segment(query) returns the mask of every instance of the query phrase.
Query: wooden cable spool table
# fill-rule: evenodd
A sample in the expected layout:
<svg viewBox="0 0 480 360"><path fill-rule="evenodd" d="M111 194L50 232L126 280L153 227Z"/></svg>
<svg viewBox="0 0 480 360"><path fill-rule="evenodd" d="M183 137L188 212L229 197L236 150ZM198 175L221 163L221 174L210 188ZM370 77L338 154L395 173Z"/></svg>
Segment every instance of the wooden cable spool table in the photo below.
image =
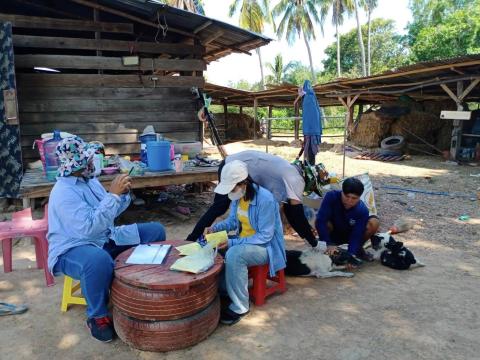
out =
<svg viewBox="0 0 480 360"><path fill-rule="evenodd" d="M181 349L194 345L207 338L217 327L220 315L220 303L217 295L219 275L223 265L223 259L219 254L215 260L214 266L206 272L199 274L192 274L168 270L171 266L180 256L175 246L184 245L191 242L178 240L161 242L161 244L169 244L173 246L168 256L162 265L134 265L125 263L134 249L128 250L119 255L115 261L115 276L112 284L111 295L113 306L113 316L115 329L119 337L128 344L138 349L150 351L169 351Z"/></svg>

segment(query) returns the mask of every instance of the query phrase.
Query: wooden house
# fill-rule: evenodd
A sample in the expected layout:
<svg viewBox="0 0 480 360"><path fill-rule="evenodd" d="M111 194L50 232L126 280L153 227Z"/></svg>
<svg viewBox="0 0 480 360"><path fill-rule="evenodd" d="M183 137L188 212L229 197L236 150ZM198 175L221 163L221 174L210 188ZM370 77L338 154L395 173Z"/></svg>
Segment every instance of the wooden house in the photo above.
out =
<svg viewBox="0 0 480 360"><path fill-rule="evenodd" d="M209 63L232 53L246 53L268 43L270 39L219 21L147 0L10 0L0 2L0 24L11 24L18 109L16 119L10 118L7 124L19 138L11 140L19 142L23 164L38 159L38 151L32 148L32 142L43 134L56 129L76 134L89 141L96 140L105 143L107 154L139 154L138 136L147 125L153 125L156 131L176 140L201 140L201 124L196 117L197 103L191 91L192 87L203 87L205 82L203 74ZM6 85L0 90L8 90L10 86ZM0 169L5 161L0 158Z"/></svg>

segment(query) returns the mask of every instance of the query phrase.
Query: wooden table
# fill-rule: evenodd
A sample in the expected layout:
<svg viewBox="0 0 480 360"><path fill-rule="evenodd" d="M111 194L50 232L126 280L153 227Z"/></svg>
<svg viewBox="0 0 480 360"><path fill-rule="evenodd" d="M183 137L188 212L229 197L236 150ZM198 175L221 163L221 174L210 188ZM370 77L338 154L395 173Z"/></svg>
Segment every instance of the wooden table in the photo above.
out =
<svg viewBox="0 0 480 360"><path fill-rule="evenodd" d="M162 265L137 265L125 264L133 249L128 250L117 257L115 261L115 276L112 284L111 295L113 306L114 325L118 335L126 343L136 348L151 351L171 351L191 346L203 340L211 334L217 327L220 315L220 306L218 296L218 285L220 272L223 266L223 258L218 254L212 268L202 274L192 274L168 270L171 266L180 256L176 249L172 248L167 258ZM162 243L177 246L191 243L181 240L161 242Z"/></svg>
<svg viewBox="0 0 480 360"><path fill-rule="evenodd" d="M146 172L141 176L132 176L132 189L137 189L150 188L169 185L175 185L188 184L202 182L214 181L218 180L217 172L219 167L194 167L188 168L181 172L170 171L160 172ZM33 170L29 169L25 173L22 179L19 193L20 197L24 199L24 207L30 207L30 199L48 197L55 182L48 181L40 169ZM107 188L116 175L99 176L100 182Z"/></svg>

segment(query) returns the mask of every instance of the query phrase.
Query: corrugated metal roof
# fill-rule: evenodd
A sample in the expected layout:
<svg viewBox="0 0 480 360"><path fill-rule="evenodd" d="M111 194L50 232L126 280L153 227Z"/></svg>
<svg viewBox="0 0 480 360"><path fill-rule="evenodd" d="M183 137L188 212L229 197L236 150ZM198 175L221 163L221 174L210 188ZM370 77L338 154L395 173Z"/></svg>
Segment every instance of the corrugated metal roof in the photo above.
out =
<svg viewBox="0 0 480 360"><path fill-rule="evenodd" d="M359 94L358 103L373 104L397 99L401 95L406 94L418 101L430 100L445 101L453 101L441 87L440 83L447 84L455 94L457 81L464 81L467 88L469 81L480 78L480 54L474 54L459 57L422 62L367 77L351 79L338 79L332 82L314 85L314 89L321 106L342 105L338 98ZM293 106L293 102L297 95L297 86L290 84L275 85L264 91L239 93L237 90L210 84L206 84L206 91L213 90L212 96L215 102L220 103L226 101L232 105L252 106L255 98L257 99L259 106ZM480 101L480 86L476 86L469 94L465 100Z"/></svg>
<svg viewBox="0 0 480 360"><path fill-rule="evenodd" d="M166 22L169 27L178 29L190 33L201 41L215 36L221 33L223 34L213 41L206 45L207 61L213 61L234 52L248 52L261 46L268 44L272 39L262 35L238 27L209 17L176 8L150 0L99 0L98 3L131 13L136 16L141 17L152 22L157 23L159 18L161 23ZM194 35L194 31L200 27L209 23L209 25Z"/></svg>

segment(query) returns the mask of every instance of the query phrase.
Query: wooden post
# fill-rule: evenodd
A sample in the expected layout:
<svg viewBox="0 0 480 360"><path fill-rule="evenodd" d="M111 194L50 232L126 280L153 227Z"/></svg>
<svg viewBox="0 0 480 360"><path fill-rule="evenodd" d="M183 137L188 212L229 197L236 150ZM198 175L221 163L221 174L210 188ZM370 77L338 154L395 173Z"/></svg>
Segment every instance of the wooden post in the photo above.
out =
<svg viewBox="0 0 480 360"><path fill-rule="evenodd" d="M273 106L269 106L268 109L268 116L269 120L267 122L267 139L271 139L271 125L272 119L271 121L272 115Z"/></svg>
<svg viewBox="0 0 480 360"><path fill-rule="evenodd" d="M297 119L295 119L294 122L294 138L295 140L299 140L299 131L300 121ZM299 117L299 107L298 102L295 107L295 117Z"/></svg>
<svg viewBox="0 0 480 360"><path fill-rule="evenodd" d="M457 94L455 95L446 84L439 84L442 88L455 102L457 106L457 111L462 111L463 107L462 103L471 91L479 84L480 80L478 78L473 80L467 88L463 91L463 81L457 81ZM452 134L451 142L450 155L451 159L456 160L458 156L459 150L461 143L463 127L463 122L459 120L454 120Z"/></svg>
<svg viewBox="0 0 480 360"><path fill-rule="evenodd" d="M254 135L254 139L255 141L257 137L256 130L256 125L258 118L258 99L256 98L254 98L254 120L253 129Z"/></svg>
<svg viewBox="0 0 480 360"><path fill-rule="evenodd" d="M224 120L224 140L228 139L227 138L228 120L228 105L227 101L225 101L223 102Z"/></svg>
<svg viewBox="0 0 480 360"><path fill-rule="evenodd" d="M242 115L243 113L243 106L240 106L239 109L239 114Z"/></svg>
<svg viewBox="0 0 480 360"><path fill-rule="evenodd" d="M352 109L355 102L361 94L357 94L352 99L352 96L347 96L346 100L346 102L344 98L338 97L339 101L343 104L346 109L344 128L343 145L343 159L342 178L345 178L346 150L347 132L347 129L351 118L353 121L353 114Z"/></svg>

